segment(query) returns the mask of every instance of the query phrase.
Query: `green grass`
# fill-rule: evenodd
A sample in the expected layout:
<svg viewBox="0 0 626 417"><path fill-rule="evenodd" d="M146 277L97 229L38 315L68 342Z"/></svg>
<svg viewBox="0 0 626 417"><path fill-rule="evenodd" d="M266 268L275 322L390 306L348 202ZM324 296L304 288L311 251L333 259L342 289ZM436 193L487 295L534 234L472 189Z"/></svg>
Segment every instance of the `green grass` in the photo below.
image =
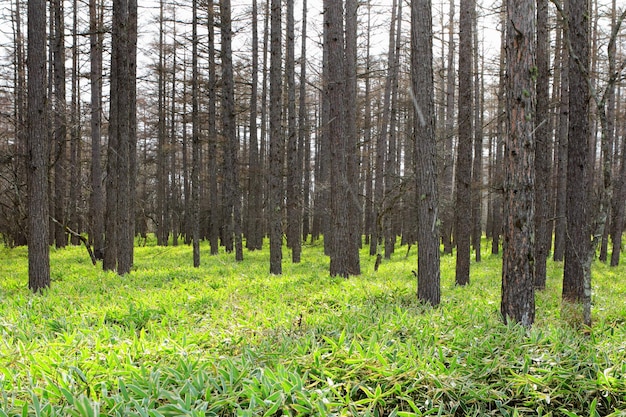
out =
<svg viewBox="0 0 626 417"><path fill-rule="evenodd" d="M560 292L562 264L548 263L548 290L537 294L537 323L531 330L502 324L499 315L501 257L486 254L481 264L472 263L471 286L454 287L454 257L442 257L442 306L433 309L416 301L415 248L408 260L402 247L374 273L374 260L362 252L362 276L346 279L330 278L321 246L305 246L302 264L292 265L286 250L282 276L269 276L269 251L246 253L244 263L235 263L233 254L208 255L208 247L203 244L202 267L193 269L190 247L159 247L150 245L136 248L134 272L123 278L91 265L83 247L51 251L52 287L42 295L32 295L27 289L27 254L24 248L0 250L0 416L262 416L281 415L360 416L483 415L506 416L589 416L626 415L626 297L625 268L593 264L593 327L589 334L572 325L568 317L561 317Z"/></svg>

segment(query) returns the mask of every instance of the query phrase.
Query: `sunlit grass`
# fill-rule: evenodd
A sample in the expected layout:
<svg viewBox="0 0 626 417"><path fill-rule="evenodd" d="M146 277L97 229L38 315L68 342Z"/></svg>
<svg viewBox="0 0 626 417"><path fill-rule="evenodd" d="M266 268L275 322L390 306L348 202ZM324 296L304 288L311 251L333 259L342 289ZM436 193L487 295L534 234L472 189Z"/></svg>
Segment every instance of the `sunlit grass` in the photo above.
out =
<svg viewBox="0 0 626 417"><path fill-rule="evenodd" d="M374 273L374 260L362 249L362 275L348 279L330 278L322 244L304 245L302 264L291 264L289 250L284 251L283 276L269 275L269 251L245 252L245 262L235 263L233 254L209 255L208 244L202 243L202 267L193 269L190 246L158 247L150 238L145 246L136 247L133 273L121 277L92 266L83 247L51 250L52 287L42 295L32 295L27 288L27 251L23 248L0 250L0 416L42 415L46 416L309 415L599 415L623 415L626 408L626 315L624 267L612 268L596 262L593 272L593 330L587 335L561 318L560 291L562 264L549 262L547 290L537 293L537 322L531 330L502 324L499 314L502 257L491 255L484 245L482 263L472 262L470 286L454 286L454 257L442 256L442 305L436 309L421 304L416 300L415 246L406 259L406 247L402 247Z"/></svg>

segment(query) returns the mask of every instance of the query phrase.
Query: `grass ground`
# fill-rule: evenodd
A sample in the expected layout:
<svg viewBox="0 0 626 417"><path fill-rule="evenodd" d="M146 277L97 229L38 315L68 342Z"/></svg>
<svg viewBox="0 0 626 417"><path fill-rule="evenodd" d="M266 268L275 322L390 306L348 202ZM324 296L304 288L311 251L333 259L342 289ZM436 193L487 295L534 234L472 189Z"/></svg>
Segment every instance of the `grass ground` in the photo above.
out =
<svg viewBox="0 0 626 417"><path fill-rule="evenodd" d="M568 317L561 317L560 295L561 264L549 262L547 290L537 294L537 320L532 330L503 325L499 317L500 256L485 255L481 264L472 263L471 284L465 288L454 287L454 257L442 257L442 305L434 309L416 302L415 248L408 260L403 247L375 273L371 257L361 254L363 275L346 280L330 278L321 246L305 246L301 265L293 265L285 258L282 276L269 276L269 252L246 252L244 263L236 263L232 254L209 255L204 245L201 268L193 269L190 247L136 247L134 272L122 278L91 265L83 247L51 251L52 288L42 295L31 295L27 288L27 254L24 248L0 250L0 416L261 416L282 415L357 416L486 415L509 416L585 416L626 415L626 267L611 268L596 262L593 271L593 328L587 333L573 325Z"/></svg>

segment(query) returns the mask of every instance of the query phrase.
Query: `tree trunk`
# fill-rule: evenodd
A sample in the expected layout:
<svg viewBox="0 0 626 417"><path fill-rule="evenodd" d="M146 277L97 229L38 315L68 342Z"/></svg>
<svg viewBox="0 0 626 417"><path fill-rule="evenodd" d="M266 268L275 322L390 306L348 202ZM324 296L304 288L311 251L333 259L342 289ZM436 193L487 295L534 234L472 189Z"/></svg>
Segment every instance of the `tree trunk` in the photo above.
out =
<svg viewBox="0 0 626 417"><path fill-rule="evenodd" d="M298 122L298 156L299 172L298 177L302 179L302 224L301 228L302 234L302 241L305 241L310 233L310 185L311 181L310 174L310 137L308 123L306 97L306 67L307 61L306 57L307 21L307 0L303 0L302 11L301 49L300 62L300 72Z"/></svg>
<svg viewBox="0 0 626 417"><path fill-rule="evenodd" d="M292 263L299 263L301 256L301 236L300 229L302 220L301 185L301 170L298 166L299 162L298 155L298 139L296 127L295 73L294 0L287 0L286 15L286 51L285 68L287 95L287 203L286 211L287 217L287 244L292 252Z"/></svg>
<svg viewBox="0 0 626 417"><path fill-rule="evenodd" d="M472 50L472 17L474 13L475 5L474 0L461 0L460 7L459 63L459 89L458 112L458 126L459 132L457 150L455 224L455 241L457 249L456 270L456 285L465 285L469 283L471 222L468 216L471 212L471 183L473 115Z"/></svg>
<svg viewBox="0 0 626 417"><path fill-rule="evenodd" d="M248 197L248 212L247 216L249 224L246 245L247 249L252 250L258 250L262 249L263 236L262 223L262 173L259 156L257 109L258 95L258 74L259 70L258 59L258 15L257 0L253 0L252 5L252 76L251 85L250 108L249 160Z"/></svg>
<svg viewBox="0 0 626 417"><path fill-rule="evenodd" d="M536 121L535 143L536 147L535 156L535 241L535 280L534 284L537 289L544 289L546 284L546 263L549 249L547 242L548 224L549 210L548 189L551 177L550 168L550 136L551 132L549 93L550 70L548 12L548 0L537 0L537 39L536 62L537 66L536 85L536 112L537 116Z"/></svg>
<svg viewBox="0 0 626 417"><path fill-rule="evenodd" d="M507 23L506 31L507 47L507 111L508 133L505 148L504 215L502 289L501 313L505 322L513 321L527 327L533 325L535 314L534 285L534 186L534 166L535 148L534 139L535 99L535 53L534 49L535 25L535 0L514 1L507 1Z"/></svg>
<svg viewBox="0 0 626 417"><path fill-rule="evenodd" d="M101 147L102 94L102 64L103 36L101 8L97 0L89 0L90 26L90 66L91 108L91 117L90 121L91 133L91 181L90 210L90 237L96 258L103 259L105 249L104 244L104 211L105 205L102 172Z"/></svg>
<svg viewBox="0 0 626 417"><path fill-rule="evenodd" d="M330 166L330 224L332 232L324 238L331 238L330 267L330 275L345 277L361 274L358 255L358 247L355 246L349 220L351 199L356 198L351 189L352 180L347 155L348 150L351 146L346 135L346 118L345 105L346 87L345 74L344 23L343 19L344 15L342 0L324 0L324 42L328 50L328 63L324 86L324 91L329 107L329 112Z"/></svg>
<svg viewBox="0 0 626 417"><path fill-rule="evenodd" d="M191 188L191 230L192 236L193 266L197 268L201 262L201 257L199 244L200 240L200 145L200 136L199 105L198 98L199 94L198 65L197 52L198 48L197 21L197 0L193 0L192 5L192 155Z"/></svg>
<svg viewBox="0 0 626 417"><path fill-rule="evenodd" d="M589 155L589 107L590 94L587 73L589 66L589 29L588 0L572 0L568 3L569 39L572 47L569 62L569 93L571 98L569 112L569 116L566 203L567 237L565 243L565 260L563 280L563 300L575 303L583 303L585 296L584 286L585 264L590 244L590 225L589 200L590 170L593 165Z"/></svg>
<svg viewBox="0 0 626 417"><path fill-rule="evenodd" d="M227 251L232 251L234 245L236 261L243 261L243 255L241 221L241 202L239 185L238 160L239 141L237 137L237 132L235 106L235 99L232 52L231 4L229 0L222 0L220 4L221 20L221 39L222 45L221 50L222 72L222 126L225 148L224 157L225 173L224 190L227 216L225 219L224 242Z"/></svg>
<svg viewBox="0 0 626 417"><path fill-rule="evenodd" d="M78 21L78 0L73 0L72 7L72 69L71 82L70 151L70 168L69 173L71 179L81 178L82 174L81 151L81 131L80 100L79 93L80 87L79 66ZM69 185L68 224L70 229L81 233L82 227L78 210L78 205L81 198L81 181L72 180ZM80 240L75 234L71 234L71 245L80 245Z"/></svg>
<svg viewBox="0 0 626 417"><path fill-rule="evenodd" d="M282 177L282 172L284 160L284 141L281 128L282 111L281 102L282 88L281 65L282 58L281 43L281 0L271 0L271 49L270 72L270 101L272 105L270 109L270 132L269 179L269 211L270 233L270 274L282 275L282 225L283 207L282 200L283 196Z"/></svg>
<svg viewBox="0 0 626 417"><path fill-rule="evenodd" d="M50 286L50 264L48 240L49 234L48 172L49 150L46 132L47 128L46 87L46 4L44 0L29 0L28 5L28 41L27 56L28 82L27 86L28 114L28 185L29 232L28 237L28 266L29 288L34 292L39 292Z"/></svg>
<svg viewBox="0 0 626 417"><path fill-rule="evenodd" d="M417 170L418 232L418 267L417 271L418 287L418 299L436 306L440 301L440 267L437 182L436 175L436 153L434 99L434 85L432 59L432 16L430 0L411 0L411 41L412 95L414 102L414 130L415 152L417 156Z"/></svg>
<svg viewBox="0 0 626 417"><path fill-rule="evenodd" d="M208 120L208 158L209 206L207 214L209 218L209 234L210 252L213 256L219 252L219 231L221 224L221 206L218 188L218 137L216 125L217 117L216 103L217 97L217 82L215 56L215 31L214 26L215 16L214 5L213 1L209 1L207 14L208 44L208 67L209 72L208 87L208 108L207 112ZM200 151L198 154L198 161L200 158Z"/></svg>
<svg viewBox="0 0 626 417"><path fill-rule="evenodd" d="M482 55L479 50L478 31L478 22L476 10L474 10L472 21L473 29L473 45L474 55L473 59L474 75L474 141L474 154L472 166L472 198L471 202L472 224L471 238L476 262L481 262L482 215L483 170L483 162L482 158L483 148L483 103L482 92L484 89L480 81L484 79L480 71L479 59Z"/></svg>
<svg viewBox="0 0 626 417"><path fill-rule="evenodd" d="M54 216L58 221L54 227L54 240L56 248L61 248L67 246L67 235L63 226L67 224L66 211L67 198L66 194L67 190L67 121L66 86L64 19L64 12L63 3L59 0L53 0L51 4L54 31L52 48L53 58L54 90L54 142L55 146L53 154L54 174L54 189L53 193L54 205Z"/></svg>
<svg viewBox="0 0 626 417"><path fill-rule="evenodd" d="M168 200L168 192L167 154L166 133L165 94L165 47L164 38L165 34L164 23L164 0L160 0L159 5L159 43L158 47L159 51L158 76L158 93L157 111L158 115L157 130L157 173L156 178L157 186L156 205L157 205L156 212L157 244L163 246L167 246L169 237Z"/></svg>
<svg viewBox="0 0 626 417"><path fill-rule="evenodd" d="M450 0L449 11L448 34L447 72L446 79L446 100L445 129L443 147L443 163L440 169L441 175L441 180L440 205L442 225L442 241L445 254L452 254L453 248L453 242L452 238L454 226L454 179L453 175L454 169L454 145L453 145L455 134L455 89L456 83L455 60L454 23L455 7L454 0Z"/></svg>
<svg viewBox="0 0 626 417"><path fill-rule="evenodd" d="M345 29L345 74L346 79L345 96L345 123L346 157L347 185L348 225L348 230L352 269L360 273L359 250L361 246L361 200L359 190L359 160L360 148L358 144L357 111L357 29L358 0L346 0Z"/></svg>
<svg viewBox="0 0 626 417"><path fill-rule="evenodd" d="M563 261L565 255L567 218L566 217L566 209L567 205L566 198L568 159L569 104L570 100L569 83L569 50L564 40L560 59L561 75L561 79L559 109L559 117L557 137L556 164L557 167L556 176L557 187L555 199L555 214L556 220L554 234L555 234L553 260L556 261ZM562 18L560 23L564 25ZM564 37L569 36L564 33Z"/></svg>
<svg viewBox="0 0 626 417"><path fill-rule="evenodd" d="M379 255L379 246L381 245L383 237L383 226L387 208L386 183L385 178L389 174L386 165L386 156L387 148L390 112L390 106L392 86L392 70L394 62L395 46L395 36L397 0L394 0L392 6L392 15L390 27L388 52L387 71L383 100L383 108L381 118L380 131L377 136L376 149L375 181L374 186L374 227L371 241L370 242L370 256Z"/></svg>
<svg viewBox="0 0 626 417"><path fill-rule="evenodd" d="M499 84L498 88L496 130L497 143L495 147L495 165L492 185L491 186L493 195L493 206L492 210L493 214L492 249L492 254L498 254L503 225L502 213L503 203L503 166L505 130L505 104L506 99L505 95L506 81L505 65L506 53L506 39L503 33L501 37L499 71ZM506 11L501 14L501 24L504 31L506 26Z"/></svg>

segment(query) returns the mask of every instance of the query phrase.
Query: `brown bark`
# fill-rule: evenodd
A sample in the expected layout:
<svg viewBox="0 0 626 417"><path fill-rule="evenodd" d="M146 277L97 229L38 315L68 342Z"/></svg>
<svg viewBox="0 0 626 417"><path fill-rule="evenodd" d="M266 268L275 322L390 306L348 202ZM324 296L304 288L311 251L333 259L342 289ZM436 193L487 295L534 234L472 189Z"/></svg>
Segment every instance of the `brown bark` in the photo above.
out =
<svg viewBox="0 0 626 417"><path fill-rule="evenodd" d="M90 210L90 239L93 245L95 257L102 260L104 253L104 196L102 172L101 143L102 99L102 62L103 36L101 7L97 0L89 0L90 26L90 63L91 113L90 117L91 137L91 181Z"/></svg>
<svg viewBox="0 0 626 417"><path fill-rule="evenodd" d="M591 176L589 172L593 164L590 160L588 139L590 130L589 119L590 95L587 70L590 58L588 0L571 0L568 4L567 16L568 20L568 32L571 51L569 62L569 90L570 98L568 141L566 203L567 236L565 240L565 260L563 280L563 300L582 303L584 298L584 269L590 243L589 202L588 195Z"/></svg>
<svg viewBox="0 0 626 417"><path fill-rule="evenodd" d="M535 0L530 0L507 2L507 25L506 30L507 48L507 118L508 132L505 148L504 217L502 290L501 313L505 322L513 321L527 327L533 325L535 314L534 285L534 157L535 147L533 130L534 126L536 97L534 76L536 76L534 40L535 34Z"/></svg>
<svg viewBox="0 0 626 417"><path fill-rule="evenodd" d="M549 49L550 45L548 21L548 0L537 0L537 39L536 62L537 66L536 83L536 124L535 139L536 145L535 168L535 249L535 288L544 289L546 284L546 263L549 250L546 233L552 233L548 229L549 206L548 189L551 177L550 158L551 143L549 100L550 62Z"/></svg>
<svg viewBox="0 0 626 417"><path fill-rule="evenodd" d="M456 270L456 285L465 285L469 283L471 222L469 216L471 212L471 176L472 156L473 108L472 57L472 18L475 7L475 0L461 0L460 7L459 63L458 136L456 178L455 231L454 239L457 247Z"/></svg>
<svg viewBox="0 0 626 417"><path fill-rule="evenodd" d="M34 292L39 292L50 286L50 264L48 240L49 231L48 176L48 162L49 150L46 132L46 31L46 5L44 0L29 0L28 5L28 37L27 60L28 76L27 93L28 105L27 122L28 136L27 143L29 159L28 164L28 206L29 210L28 259L28 286Z"/></svg>
<svg viewBox="0 0 626 417"><path fill-rule="evenodd" d="M418 299L436 306L440 301L440 267L437 182L436 175L436 154L433 69L432 62L432 16L430 0L411 0L411 39L412 97L414 101L414 128L415 152L417 156L417 172L418 230L418 252L417 287Z"/></svg>
<svg viewBox="0 0 626 417"><path fill-rule="evenodd" d="M270 121L269 190L270 253L270 274L282 275L282 225L283 203L282 171L284 160L284 141L281 129L281 100L282 88L281 65L282 58L281 43L281 0L271 0L271 49L270 72Z"/></svg>
<svg viewBox="0 0 626 417"><path fill-rule="evenodd" d="M258 135L257 109L258 93L258 73L259 69L258 58L258 12L257 1L253 0L252 5L252 72L250 106L249 123L250 127L249 140L249 151L248 206L248 214L247 214L249 225L246 246L249 250L261 250L263 238L262 221L262 173L260 162Z"/></svg>

